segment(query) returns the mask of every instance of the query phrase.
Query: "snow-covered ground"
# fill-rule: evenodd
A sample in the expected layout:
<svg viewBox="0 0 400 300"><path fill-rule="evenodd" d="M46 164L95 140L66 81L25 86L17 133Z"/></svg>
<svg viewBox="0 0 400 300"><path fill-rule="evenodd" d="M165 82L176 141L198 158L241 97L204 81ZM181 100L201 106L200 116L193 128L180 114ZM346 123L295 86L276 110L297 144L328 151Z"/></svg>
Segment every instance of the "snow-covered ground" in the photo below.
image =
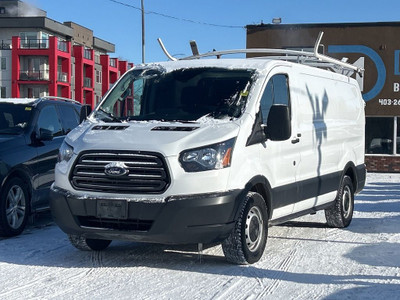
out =
<svg viewBox="0 0 400 300"><path fill-rule="evenodd" d="M0 240L0 299L308 299L400 299L400 174L369 174L367 186L356 198L355 212L352 224L346 229L327 228L323 212L300 218L286 224L270 228L266 251L261 261L253 265L239 266L228 264L224 259L221 246L206 246L200 261L196 246L177 247L114 241L105 252L82 252L72 247L63 233L51 221L49 215L45 215L19 237Z"/></svg>

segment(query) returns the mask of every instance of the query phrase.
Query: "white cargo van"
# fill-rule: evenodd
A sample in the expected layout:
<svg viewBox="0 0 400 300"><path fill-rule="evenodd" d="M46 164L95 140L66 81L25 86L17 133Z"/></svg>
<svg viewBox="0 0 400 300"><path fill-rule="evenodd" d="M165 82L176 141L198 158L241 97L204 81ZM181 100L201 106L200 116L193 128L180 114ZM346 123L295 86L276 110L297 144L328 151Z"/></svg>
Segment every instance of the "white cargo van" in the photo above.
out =
<svg viewBox="0 0 400 300"><path fill-rule="evenodd" d="M85 122L67 136L60 150L52 192L51 207L56 222L69 237L72 244L80 250L103 250L116 238L144 242L175 244L221 242L227 260L234 263L254 263L260 259L266 246L268 226L324 209L328 226L347 227L352 219L355 194L364 187L366 175L364 160L364 104L357 82L348 76L324 69L317 66L340 68L345 73L361 71L353 66L328 58L314 53L281 50L286 57L270 57L255 59L190 59L142 65L132 68L116 83ZM294 55L297 62L290 62Z"/></svg>

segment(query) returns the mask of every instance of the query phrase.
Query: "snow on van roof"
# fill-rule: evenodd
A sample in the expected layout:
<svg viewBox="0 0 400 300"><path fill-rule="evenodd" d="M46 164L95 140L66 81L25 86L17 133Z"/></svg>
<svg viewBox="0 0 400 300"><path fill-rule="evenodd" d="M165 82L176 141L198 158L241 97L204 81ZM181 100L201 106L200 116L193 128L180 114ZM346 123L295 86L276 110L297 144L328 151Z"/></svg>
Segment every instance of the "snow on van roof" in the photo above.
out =
<svg viewBox="0 0 400 300"><path fill-rule="evenodd" d="M30 104L34 103L37 99L38 98L1 98L0 101L1 103L5 103L22 104Z"/></svg>
<svg viewBox="0 0 400 300"><path fill-rule="evenodd" d="M152 63L147 64L143 65L137 65L137 67L142 67L161 66L167 70L165 71L172 71L177 69L192 68L211 67L215 67L233 69L253 69L260 70L266 69L267 66L271 64L276 63L276 60L268 59L254 59L237 58L233 59L204 59L186 60L172 61ZM282 63L282 61L279 62Z"/></svg>

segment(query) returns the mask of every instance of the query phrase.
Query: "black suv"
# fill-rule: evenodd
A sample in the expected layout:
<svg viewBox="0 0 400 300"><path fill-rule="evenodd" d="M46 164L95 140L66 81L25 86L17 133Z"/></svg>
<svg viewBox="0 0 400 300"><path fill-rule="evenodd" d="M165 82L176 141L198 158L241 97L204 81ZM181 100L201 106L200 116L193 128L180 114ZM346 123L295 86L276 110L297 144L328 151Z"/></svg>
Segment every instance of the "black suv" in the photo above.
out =
<svg viewBox="0 0 400 300"><path fill-rule="evenodd" d="M12 236L20 234L23 230L30 214L50 207L48 196L50 186L54 180L54 168L57 160L58 150L66 134L80 123L81 118L85 117L89 109L73 100L56 97L46 97L37 99L0 99L0 236Z"/></svg>

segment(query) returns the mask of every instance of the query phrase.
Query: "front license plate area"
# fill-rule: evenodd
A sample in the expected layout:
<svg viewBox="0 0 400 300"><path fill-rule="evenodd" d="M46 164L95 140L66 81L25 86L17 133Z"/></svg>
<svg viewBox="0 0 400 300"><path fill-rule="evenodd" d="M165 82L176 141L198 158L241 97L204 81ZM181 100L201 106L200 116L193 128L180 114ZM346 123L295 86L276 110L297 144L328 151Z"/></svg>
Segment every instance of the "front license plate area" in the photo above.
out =
<svg viewBox="0 0 400 300"><path fill-rule="evenodd" d="M127 201L121 200L98 200L97 203L97 217L99 218L114 219L127 219L127 210L128 212L127 205Z"/></svg>

